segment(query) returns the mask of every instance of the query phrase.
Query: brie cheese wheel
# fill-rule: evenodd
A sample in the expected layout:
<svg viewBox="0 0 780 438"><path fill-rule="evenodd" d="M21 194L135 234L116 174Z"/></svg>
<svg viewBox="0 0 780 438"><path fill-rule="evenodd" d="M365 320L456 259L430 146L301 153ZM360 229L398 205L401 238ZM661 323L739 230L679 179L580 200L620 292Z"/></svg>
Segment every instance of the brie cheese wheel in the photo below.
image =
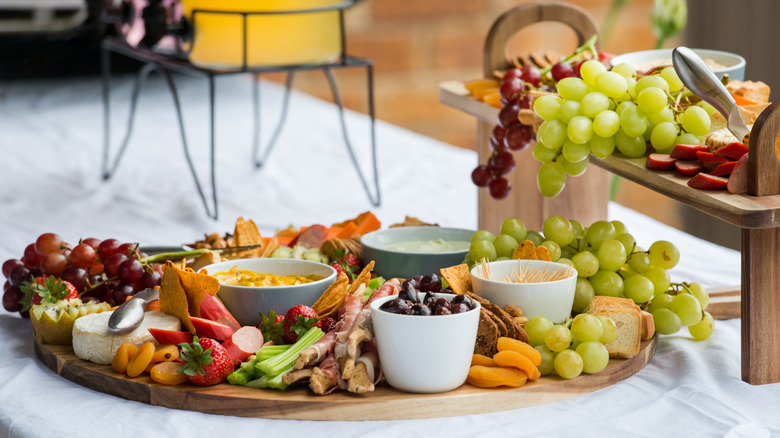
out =
<svg viewBox="0 0 780 438"><path fill-rule="evenodd" d="M122 343L127 342L139 346L147 342L155 342L153 336L149 333L148 328L154 328L177 331L181 329L181 323L177 317L158 311L146 311L141 325L132 332L124 335L114 335L108 331L108 321L113 311L85 315L77 319L73 327L73 351L79 358L100 364L110 364L117 350Z"/></svg>

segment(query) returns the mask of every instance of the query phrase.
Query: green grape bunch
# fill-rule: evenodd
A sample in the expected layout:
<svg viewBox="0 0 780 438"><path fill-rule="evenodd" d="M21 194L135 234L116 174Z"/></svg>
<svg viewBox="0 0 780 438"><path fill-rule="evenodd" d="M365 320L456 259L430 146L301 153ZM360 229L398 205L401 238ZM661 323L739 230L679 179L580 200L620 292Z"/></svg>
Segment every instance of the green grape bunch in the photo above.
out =
<svg viewBox="0 0 780 438"><path fill-rule="evenodd" d="M714 330L713 317L706 310L709 303L709 297L704 287L694 282L672 283L669 271L679 263L680 251L672 242L661 240L654 242L646 249L640 247L623 222L600 220L585 227L577 221L553 214L544 221L540 232L528 230L518 218L508 218L503 222L498 236L487 230L479 230L473 234L468 254L464 262L473 267L476 261L492 261L510 259L521 242L526 240L547 248L552 261L573 267L578 274L572 309L575 319L586 314L592 299L598 295L630 299L643 309L652 314L657 333L665 335L674 334L686 326L694 340L708 339ZM556 328L548 321L531 319L524 327L533 346L544 344L552 353L559 353L572 344L571 336L582 342L597 341L595 324L590 323L591 330L573 322L569 335L561 328ZM571 357L566 361L568 374L574 374L576 358Z"/></svg>
<svg viewBox="0 0 780 438"><path fill-rule="evenodd" d="M705 102L694 102L695 98L684 86L672 66L638 73L634 67L626 63L619 64L610 70L601 62L594 59L582 63L579 77L566 77L556 83L557 94L541 95L533 101L532 107L535 113L542 121L537 130L537 142L532 151L533 158L542 163L537 173L537 185L540 192L547 197L557 196L564 188L567 178L579 176L585 172L591 155L602 159L618 153L627 158L638 158L646 155L650 148L659 153L670 153L676 144L701 144L711 127L710 116L715 109Z"/></svg>

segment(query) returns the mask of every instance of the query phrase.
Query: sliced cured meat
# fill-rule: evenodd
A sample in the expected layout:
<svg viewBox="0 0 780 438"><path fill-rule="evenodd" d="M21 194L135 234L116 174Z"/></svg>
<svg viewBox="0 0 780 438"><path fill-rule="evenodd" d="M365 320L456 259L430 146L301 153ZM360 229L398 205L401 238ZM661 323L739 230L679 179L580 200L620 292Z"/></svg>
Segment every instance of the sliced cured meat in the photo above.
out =
<svg viewBox="0 0 780 438"><path fill-rule="evenodd" d="M300 353L294 364L294 369L298 370L302 369L306 366L316 364L323 360L329 353L333 352L336 339L336 330L332 330L305 350Z"/></svg>
<svg viewBox="0 0 780 438"><path fill-rule="evenodd" d="M708 171L712 170L719 165L728 162L732 160L723 156L708 152L698 151L696 153L696 158L701 162L703 167Z"/></svg>
<svg viewBox="0 0 780 438"><path fill-rule="evenodd" d="M237 322L233 316L226 308L222 302L215 296L207 293L199 305L200 317L221 323L231 328L235 331L240 329L241 325Z"/></svg>
<svg viewBox="0 0 780 438"><path fill-rule="evenodd" d="M703 166L700 161L696 160L691 160L679 159L674 163L676 171L684 176L692 176L702 171Z"/></svg>
<svg viewBox="0 0 780 438"><path fill-rule="evenodd" d="M727 187L728 179L722 177L704 173L698 173L688 181L688 186L702 190L725 190Z"/></svg>
<svg viewBox="0 0 780 438"><path fill-rule="evenodd" d="M737 162L730 175L727 185L727 190L731 193L738 194L747 193L748 189L747 177L748 167L746 166L749 154L744 154Z"/></svg>
<svg viewBox="0 0 780 438"><path fill-rule="evenodd" d="M297 236L295 242L300 244L307 248L320 248L327 238L327 229L322 225L316 224L307 228Z"/></svg>
<svg viewBox="0 0 780 438"><path fill-rule="evenodd" d="M669 154L653 153L648 156L646 163L646 168L653 170L670 170L674 168L674 165L678 158L672 158Z"/></svg>
<svg viewBox="0 0 780 438"><path fill-rule="evenodd" d="M716 176L725 176L730 175L737 163L737 161L730 161L719 165L712 170L709 174Z"/></svg>
<svg viewBox="0 0 780 438"><path fill-rule="evenodd" d="M375 290L369 298L363 305L364 308L368 308L371 302L377 299L392 295L397 295L401 289L401 285L397 279L391 279L382 284L383 285Z"/></svg>
<svg viewBox="0 0 780 438"><path fill-rule="evenodd" d="M737 142L732 142L713 151L716 154L720 155L736 160L740 159L744 155L748 153L748 148L744 144Z"/></svg>
<svg viewBox="0 0 780 438"><path fill-rule="evenodd" d="M224 341L228 340L233 335L234 331L233 329L223 324L203 318L195 317L190 317L189 319L195 328L197 335L201 337L206 337Z"/></svg>
<svg viewBox="0 0 780 438"><path fill-rule="evenodd" d="M246 326L240 328L233 333L223 344L234 365L238 365L246 360L250 355L254 354L262 347L264 339L261 331L255 327L251 326Z"/></svg>
<svg viewBox="0 0 780 438"><path fill-rule="evenodd" d="M676 158L684 160L691 160L696 159L696 151L707 151L708 149L707 145L684 144L677 144L673 149L670 155L672 158Z"/></svg>
<svg viewBox="0 0 780 438"><path fill-rule="evenodd" d="M148 328L149 333L153 336L156 341L161 344L170 344L177 345L181 343L192 343L194 335L192 333L186 332L153 328Z"/></svg>

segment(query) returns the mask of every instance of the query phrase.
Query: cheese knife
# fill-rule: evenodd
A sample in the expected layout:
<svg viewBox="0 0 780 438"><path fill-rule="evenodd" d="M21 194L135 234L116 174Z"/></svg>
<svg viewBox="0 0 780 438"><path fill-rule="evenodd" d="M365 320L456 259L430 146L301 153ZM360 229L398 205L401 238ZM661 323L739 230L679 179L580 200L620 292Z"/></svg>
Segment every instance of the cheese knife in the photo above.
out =
<svg viewBox="0 0 780 438"><path fill-rule="evenodd" d="M710 104L726 118L729 131L742 143L746 135L750 132L742 118L737 105L734 99L722 83L708 67L704 61L691 49L680 45L672 51L672 59L675 70L685 86L697 96Z"/></svg>

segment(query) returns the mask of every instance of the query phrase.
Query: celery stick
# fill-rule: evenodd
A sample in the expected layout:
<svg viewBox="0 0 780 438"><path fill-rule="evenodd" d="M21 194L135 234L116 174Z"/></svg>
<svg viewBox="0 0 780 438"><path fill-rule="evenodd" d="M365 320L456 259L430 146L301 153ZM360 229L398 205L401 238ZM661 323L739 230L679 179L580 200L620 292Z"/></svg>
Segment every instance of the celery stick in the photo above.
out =
<svg viewBox="0 0 780 438"><path fill-rule="evenodd" d="M293 345L269 345L271 346L266 346L257 351L256 355L259 361L262 361L275 356L284 352L288 350Z"/></svg>
<svg viewBox="0 0 780 438"><path fill-rule="evenodd" d="M270 379L270 377L266 375L263 375L263 376L257 379L248 382L246 386L249 387L257 389L263 389L267 387Z"/></svg>
<svg viewBox="0 0 780 438"><path fill-rule="evenodd" d="M267 387L280 390L284 390L289 386L286 384L284 384L282 380L284 375L293 370L293 365L291 365L285 369L277 375L269 379L267 383Z"/></svg>
<svg viewBox="0 0 780 438"><path fill-rule="evenodd" d="M260 360L256 357L248 361L241 363L240 368L241 369L245 371L251 376L254 378L261 377L258 373L256 376L256 370L255 366Z"/></svg>
<svg viewBox="0 0 780 438"><path fill-rule="evenodd" d="M249 381L252 380L252 375L248 372L240 368L228 375L227 380L230 384L242 386L246 386Z"/></svg>
<svg viewBox="0 0 780 438"><path fill-rule="evenodd" d="M325 333L320 329L314 326L304 335L299 338L296 343L291 346L287 351L265 360L258 363L256 367L259 370L270 376L276 376L293 364L301 352L323 337Z"/></svg>

